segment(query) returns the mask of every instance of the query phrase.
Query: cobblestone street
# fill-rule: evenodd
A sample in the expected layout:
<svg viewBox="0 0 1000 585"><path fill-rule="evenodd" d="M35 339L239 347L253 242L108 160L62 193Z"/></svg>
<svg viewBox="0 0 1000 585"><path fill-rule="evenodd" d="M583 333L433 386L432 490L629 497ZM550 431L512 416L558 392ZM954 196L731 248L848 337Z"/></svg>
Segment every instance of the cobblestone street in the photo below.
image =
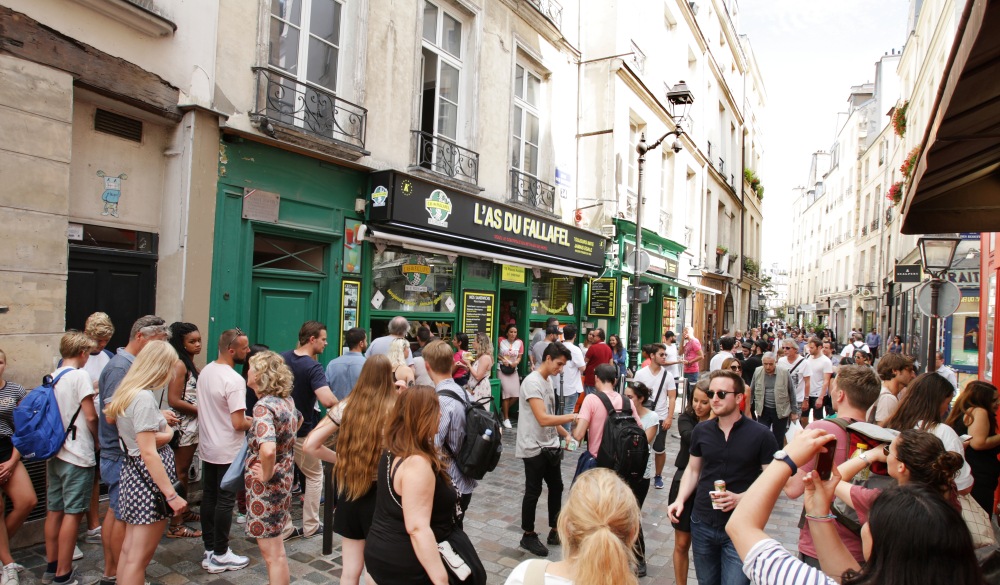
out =
<svg viewBox="0 0 1000 585"><path fill-rule="evenodd" d="M477 547L489 575L489 584L502 584L513 567L532 556L517 547L520 537L520 508L523 489L523 466L514 456L514 430L504 436L505 453L498 468L481 482L474 495L464 527ZM150 581L167 585L182 585L186 583L260 585L267 583L266 569L255 542L243 536L243 526L233 523L232 550L251 558L251 565L245 570L212 575L201 569L202 547L201 539L163 539L146 573ZM647 546L648 577L642 582L662 584L674 584L672 564L673 530L666 516L668 489L659 490L651 489L643 510L643 524ZM341 576L339 537L334 534L334 552L329 557L321 554L322 537L289 541L286 545L292 578L319 584ZM768 532L791 550L795 549L798 533L797 525L800 504L781 497L767 528ZM21 577L21 584L38 585L44 566L44 545L36 546L14 552L15 560L28 567ZM80 542L85 556L78 564L78 571L82 571L81 585L89 585L100 577L103 561L100 545ZM567 488L564 493L564 503L568 496L568 484L575 468L576 456L568 454L563 463L563 475ZM668 468L663 479L669 488L669 476L680 440L672 439L668 444ZM537 522L540 534L547 521L544 494L539 503ZM560 547L552 547L549 559L558 560L561 552ZM292 512L298 517L301 513L301 507L296 505ZM695 583L692 563L689 583Z"/></svg>

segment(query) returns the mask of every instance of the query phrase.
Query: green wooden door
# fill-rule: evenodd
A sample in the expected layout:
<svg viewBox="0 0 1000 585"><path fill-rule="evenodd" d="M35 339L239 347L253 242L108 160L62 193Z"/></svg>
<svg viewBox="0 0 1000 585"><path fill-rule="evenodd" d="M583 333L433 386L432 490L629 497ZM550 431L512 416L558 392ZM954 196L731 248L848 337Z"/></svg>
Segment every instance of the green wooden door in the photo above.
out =
<svg viewBox="0 0 1000 585"><path fill-rule="evenodd" d="M299 327L306 321L319 319L321 314L320 292L321 278L311 275L283 275L260 273L255 272L252 279L251 310L251 339L256 343L262 343L279 352L297 347Z"/></svg>

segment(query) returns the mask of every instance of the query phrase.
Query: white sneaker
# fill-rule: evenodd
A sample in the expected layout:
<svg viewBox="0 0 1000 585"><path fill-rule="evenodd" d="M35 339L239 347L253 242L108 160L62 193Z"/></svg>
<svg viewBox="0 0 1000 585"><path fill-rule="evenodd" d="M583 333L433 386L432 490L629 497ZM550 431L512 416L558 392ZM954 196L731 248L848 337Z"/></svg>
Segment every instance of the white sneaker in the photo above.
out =
<svg viewBox="0 0 1000 585"><path fill-rule="evenodd" d="M512 429L512 426L510 421L508 420L510 419L505 419L503 422L503 426L508 429Z"/></svg>
<svg viewBox="0 0 1000 585"><path fill-rule="evenodd" d="M19 585L19 576L13 562L3 567L2 572L0 575L0 585Z"/></svg>
<svg viewBox="0 0 1000 585"><path fill-rule="evenodd" d="M209 561L214 552L207 550L204 552L204 556L203 560L201 564L202 568L207 570L209 567Z"/></svg>
<svg viewBox="0 0 1000 585"><path fill-rule="evenodd" d="M20 573L24 572L25 568L23 565L15 562L11 564L15 569L18 573Z"/></svg>
<svg viewBox="0 0 1000 585"><path fill-rule="evenodd" d="M75 546L73 555L72 560L77 561L75 560L80 560L84 558L84 554L81 549L77 546Z"/></svg>
<svg viewBox="0 0 1000 585"><path fill-rule="evenodd" d="M98 526L92 530L87 530L84 537L84 542L92 544L102 544L102 527Z"/></svg>
<svg viewBox="0 0 1000 585"><path fill-rule="evenodd" d="M210 573L214 574L221 573L225 571L230 571L241 570L249 565L249 561L248 557L237 555L230 549L223 556L213 554L208 561L208 566L206 570Z"/></svg>
<svg viewBox="0 0 1000 585"><path fill-rule="evenodd" d="M244 525L246 522L246 515L238 512L236 515L236 523L240 525Z"/></svg>

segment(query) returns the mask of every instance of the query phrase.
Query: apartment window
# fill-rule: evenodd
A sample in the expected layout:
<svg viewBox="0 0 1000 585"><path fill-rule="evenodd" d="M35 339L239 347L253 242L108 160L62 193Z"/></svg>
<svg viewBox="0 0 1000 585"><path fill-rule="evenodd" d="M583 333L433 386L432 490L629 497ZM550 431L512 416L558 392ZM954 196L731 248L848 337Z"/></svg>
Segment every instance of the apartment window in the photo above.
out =
<svg viewBox="0 0 1000 585"><path fill-rule="evenodd" d="M866 158L865 160L864 167L864 180L866 183L869 179L869 175L870 159Z"/></svg>
<svg viewBox="0 0 1000 585"><path fill-rule="evenodd" d="M539 112L538 107L541 96L541 80L539 76L522 66L517 64L515 71L514 92L512 167L534 178L538 178L540 131Z"/></svg>
<svg viewBox="0 0 1000 585"><path fill-rule="evenodd" d="M341 46L341 17L343 10L343 4L335 0L271 0L270 36L268 62L270 66L284 71L301 82L313 84L333 92L337 91L338 62Z"/></svg>
<svg viewBox="0 0 1000 585"><path fill-rule="evenodd" d="M433 3L425 1L423 15L422 80L421 103L421 130L429 134L442 137L457 142L461 111L461 78L463 63L463 24L459 19Z"/></svg>

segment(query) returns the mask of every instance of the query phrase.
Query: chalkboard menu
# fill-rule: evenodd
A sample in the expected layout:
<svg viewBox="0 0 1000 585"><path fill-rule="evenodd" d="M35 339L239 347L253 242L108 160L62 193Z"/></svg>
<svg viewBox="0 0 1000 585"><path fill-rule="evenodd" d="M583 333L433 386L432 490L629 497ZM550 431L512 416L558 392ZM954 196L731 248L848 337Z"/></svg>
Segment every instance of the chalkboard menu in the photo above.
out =
<svg viewBox="0 0 1000 585"><path fill-rule="evenodd" d="M483 332L493 340L494 309L495 293L480 291L463 291L463 310L462 331L472 337L477 333Z"/></svg>
<svg viewBox="0 0 1000 585"><path fill-rule="evenodd" d="M600 317L614 317L616 313L616 299L617 279L611 278L602 278L590 280L590 286L588 304L588 315Z"/></svg>

